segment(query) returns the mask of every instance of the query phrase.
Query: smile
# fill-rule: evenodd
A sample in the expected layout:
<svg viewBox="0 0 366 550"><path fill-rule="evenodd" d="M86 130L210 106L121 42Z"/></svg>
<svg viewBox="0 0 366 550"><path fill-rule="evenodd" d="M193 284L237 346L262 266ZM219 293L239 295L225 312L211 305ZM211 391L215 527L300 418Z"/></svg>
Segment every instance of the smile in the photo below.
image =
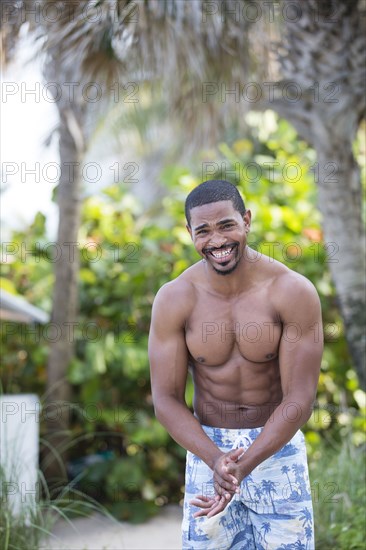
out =
<svg viewBox="0 0 366 550"><path fill-rule="evenodd" d="M219 260L229 257L236 245L231 244L220 248L221 249L213 249L207 250L204 252L208 253L216 259Z"/></svg>

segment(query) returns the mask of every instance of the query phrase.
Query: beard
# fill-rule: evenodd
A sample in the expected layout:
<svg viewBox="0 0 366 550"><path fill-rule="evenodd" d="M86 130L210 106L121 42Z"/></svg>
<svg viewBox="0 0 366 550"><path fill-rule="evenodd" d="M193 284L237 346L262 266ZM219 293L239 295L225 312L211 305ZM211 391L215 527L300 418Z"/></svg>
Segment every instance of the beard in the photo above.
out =
<svg viewBox="0 0 366 550"><path fill-rule="evenodd" d="M234 265L228 269L224 271L219 270L212 265L212 267L216 273L223 276L231 274L238 266L239 264L239 258Z"/></svg>

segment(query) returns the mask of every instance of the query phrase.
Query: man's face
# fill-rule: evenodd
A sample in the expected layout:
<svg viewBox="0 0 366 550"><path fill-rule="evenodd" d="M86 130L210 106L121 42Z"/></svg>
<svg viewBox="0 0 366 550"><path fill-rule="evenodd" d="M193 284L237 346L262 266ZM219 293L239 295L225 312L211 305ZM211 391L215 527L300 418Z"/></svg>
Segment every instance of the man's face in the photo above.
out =
<svg viewBox="0 0 366 550"><path fill-rule="evenodd" d="M247 234L249 230L251 215L249 210L243 217L234 207L231 200L226 200L195 207L191 209L191 227L187 226L189 232L197 252L207 261L218 274L227 275L231 273L235 270L239 263L244 251L247 239Z"/></svg>

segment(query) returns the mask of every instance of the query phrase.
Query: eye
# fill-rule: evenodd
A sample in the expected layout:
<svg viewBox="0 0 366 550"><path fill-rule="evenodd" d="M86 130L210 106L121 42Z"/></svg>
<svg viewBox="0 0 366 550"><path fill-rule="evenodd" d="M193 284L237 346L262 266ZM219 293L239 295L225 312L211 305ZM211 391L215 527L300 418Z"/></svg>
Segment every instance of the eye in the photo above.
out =
<svg viewBox="0 0 366 550"><path fill-rule="evenodd" d="M198 231L197 230L196 235L202 235L207 233L207 230L203 229Z"/></svg>
<svg viewBox="0 0 366 550"><path fill-rule="evenodd" d="M224 227L224 229L229 229L233 227L235 225L231 223L230 224L226 224L222 227Z"/></svg>

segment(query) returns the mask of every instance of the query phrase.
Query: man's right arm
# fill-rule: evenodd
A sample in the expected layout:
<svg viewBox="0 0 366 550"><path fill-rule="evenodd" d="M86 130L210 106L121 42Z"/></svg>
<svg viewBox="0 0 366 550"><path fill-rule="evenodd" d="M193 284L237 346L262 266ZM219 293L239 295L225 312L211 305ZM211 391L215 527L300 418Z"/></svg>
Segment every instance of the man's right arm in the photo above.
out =
<svg viewBox="0 0 366 550"><path fill-rule="evenodd" d="M187 293L178 288L178 281L163 286L158 293L154 301L149 339L149 352L152 393L156 417L175 440L178 444L200 457L212 470L217 459L223 454L205 433L199 422L190 411L185 402L185 391L188 369L188 352L185 339L185 321L189 304ZM189 284L182 281L183 285Z"/></svg>

